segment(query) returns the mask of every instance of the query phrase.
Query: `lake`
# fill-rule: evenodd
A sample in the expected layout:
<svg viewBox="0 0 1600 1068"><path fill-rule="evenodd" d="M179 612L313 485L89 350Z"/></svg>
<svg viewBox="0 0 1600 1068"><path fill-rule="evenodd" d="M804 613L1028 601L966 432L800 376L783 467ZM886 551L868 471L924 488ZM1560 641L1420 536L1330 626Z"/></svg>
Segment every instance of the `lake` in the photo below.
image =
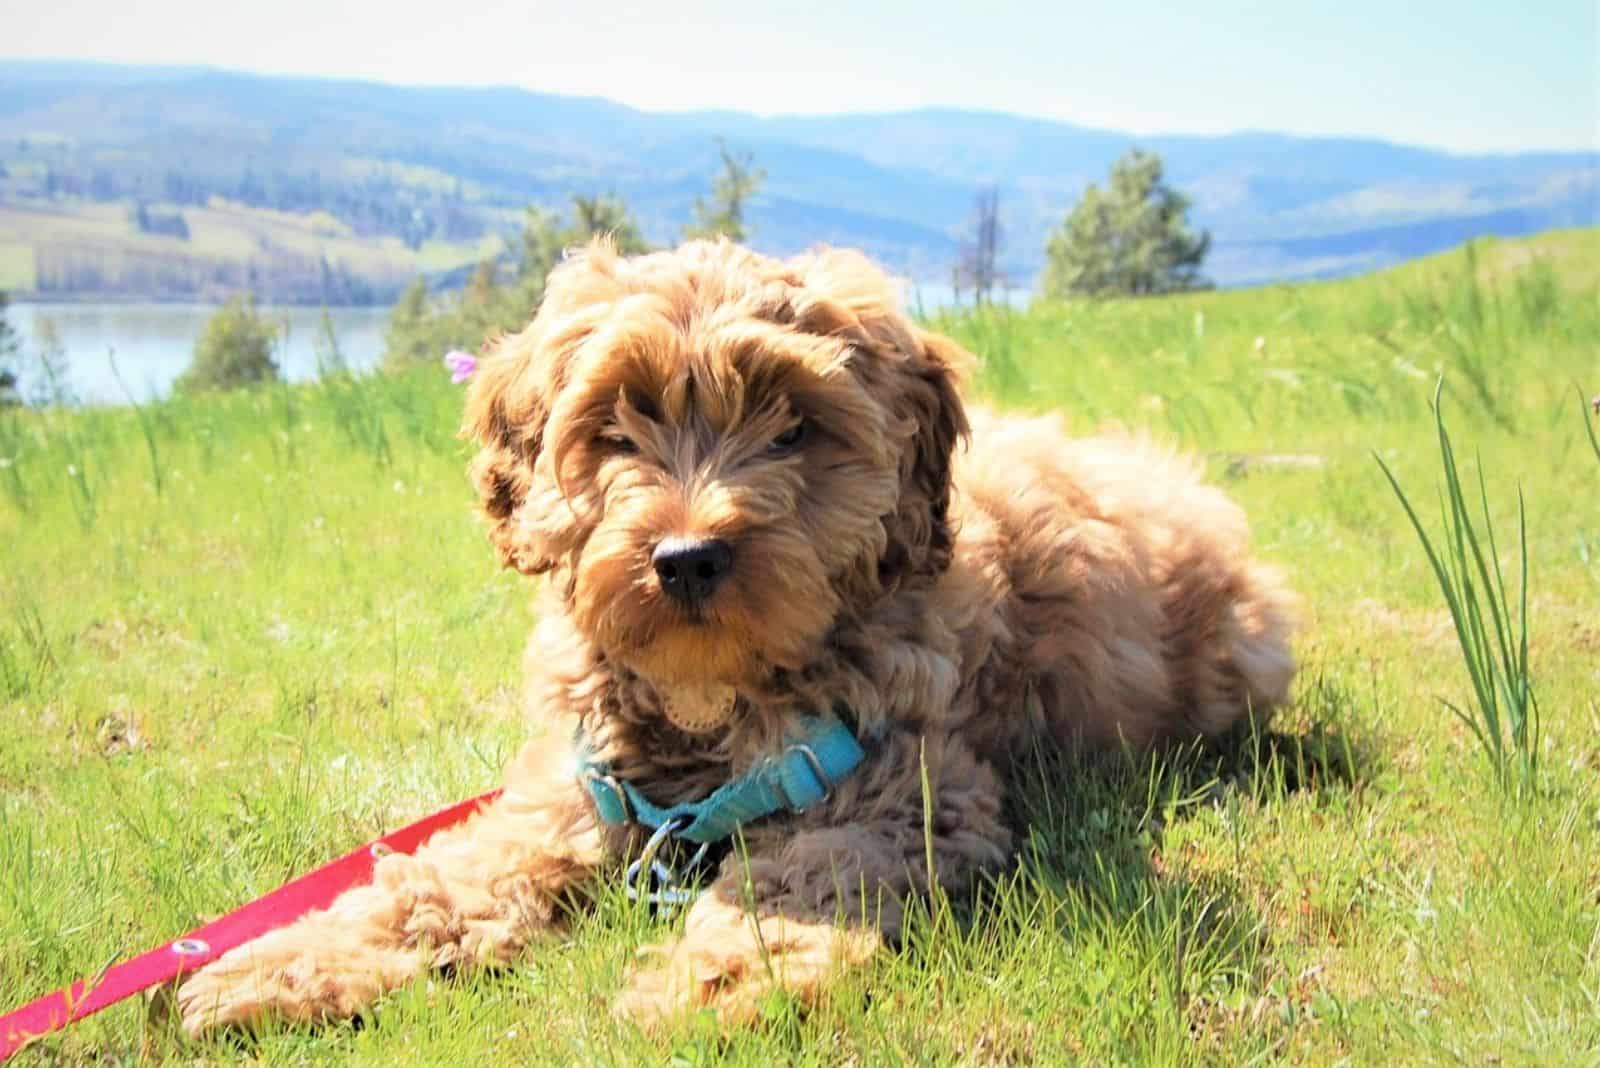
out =
<svg viewBox="0 0 1600 1068"><path fill-rule="evenodd" d="M190 364L195 339L218 308L210 305L58 303L16 302L7 309L7 318L20 335L23 348L23 392L28 396L30 357L39 347L40 323L52 322L67 359L69 383L75 396L88 404L118 404L167 395L176 377ZM262 307L263 314L285 326L276 356L280 369L290 381L317 377L316 341L322 309L314 307ZM358 371L373 367L380 361L389 309L385 307L329 308L340 348L349 366ZM114 353L116 369L126 387L119 383L110 358Z"/></svg>
<svg viewBox="0 0 1600 1068"><path fill-rule="evenodd" d="M17 302L9 306L6 316L21 336L23 348L23 394L31 395L30 359L40 346L40 323L52 322L67 358L67 377L74 396L88 405L120 404L165 396L192 358L194 342L217 307L209 305L138 303L69 303ZM276 356L281 371L291 381L314 379L318 372L316 345L322 309L308 306L261 307L263 314L285 326ZM367 370L381 362L388 307L329 308L341 350L351 370ZM908 307L930 312L954 302L950 286L936 283L908 283L902 290ZM1026 290L1010 290L1002 298L1023 305L1030 295Z"/></svg>

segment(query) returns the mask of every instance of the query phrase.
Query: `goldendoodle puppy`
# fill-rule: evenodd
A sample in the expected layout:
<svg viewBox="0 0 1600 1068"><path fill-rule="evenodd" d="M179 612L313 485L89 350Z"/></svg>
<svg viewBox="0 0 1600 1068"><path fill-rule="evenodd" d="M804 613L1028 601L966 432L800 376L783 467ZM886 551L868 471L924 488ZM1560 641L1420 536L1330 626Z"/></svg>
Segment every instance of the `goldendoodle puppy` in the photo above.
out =
<svg viewBox="0 0 1600 1068"><path fill-rule="evenodd" d="M704 1005L737 1022L774 986L814 999L836 968L860 964L899 933L906 899L937 881L954 892L1008 861L1014 836L1001 807L1013 755L1036 743L1143 746L1220 734L1248 714L1265 717L1291 684L1290 597L1278 572L1250 558L1243 514L1184 461L1133 438L1070 440L1052 419L1012 419L969 411L958 390L968 354L905 318L884 276L858 254L830 250L782 263L721 241L625 260L602 240L559 266L531 325L489 344L467 399L467 430L482 447L470 469L501 561L528 575L549 575L526 663L534 737L507 770L504 794L470 821L378 866L374 884L212 963L180 991L183 1018L191 1033L272 1013L303 1020L348 1016L429 967L504 963L553 930L595 881L617 878L640 849L705 844L722 857L675 939L640 957L616 1010L645 1024ZM632 875L643 892L658 891L647 862Z"/></svg>

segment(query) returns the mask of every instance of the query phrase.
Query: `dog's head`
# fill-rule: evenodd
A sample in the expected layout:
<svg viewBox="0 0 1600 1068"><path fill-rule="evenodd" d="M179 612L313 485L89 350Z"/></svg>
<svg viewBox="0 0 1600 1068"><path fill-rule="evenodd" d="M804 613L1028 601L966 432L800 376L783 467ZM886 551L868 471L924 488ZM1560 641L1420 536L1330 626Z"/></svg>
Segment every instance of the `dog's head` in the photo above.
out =
<svg viewBox="0 0 1600 1068"><path fill-rule="evenodd" d="M936 574L949 563L950 452L968 428L956 385L968 356L950 341L922 331L901 315L886 278L860 255L833 250L782 263L726 243L695 242L669 252L625 260L601 240L554 270L538 314L526 330L490 342L468 394L467 431L483 446L470 468L501 559L526 574L556 571L574 621L606 657L665 687L751 687L775 670L807 664L834 623L900 585Z"/></svg>

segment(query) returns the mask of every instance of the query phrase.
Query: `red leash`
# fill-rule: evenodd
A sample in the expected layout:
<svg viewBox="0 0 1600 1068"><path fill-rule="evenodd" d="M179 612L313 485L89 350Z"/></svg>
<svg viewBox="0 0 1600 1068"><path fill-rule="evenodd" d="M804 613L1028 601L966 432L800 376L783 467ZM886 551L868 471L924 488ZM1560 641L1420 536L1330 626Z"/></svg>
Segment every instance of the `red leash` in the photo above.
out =
<svg viewBox="0 0 1600 1068"><path fill-rule="evenodd" d="M314 910L328 907L343 891L370 881L377 858L389 851L410 853L439 831L462 822L501 793L495 790L438 812L368 844L176 940L114 966L96 978L82 980L0 1017L0 1061L4 1061L30 1041L58 1030L122 1000L210 963L223 953L293 921Z"/></svg>

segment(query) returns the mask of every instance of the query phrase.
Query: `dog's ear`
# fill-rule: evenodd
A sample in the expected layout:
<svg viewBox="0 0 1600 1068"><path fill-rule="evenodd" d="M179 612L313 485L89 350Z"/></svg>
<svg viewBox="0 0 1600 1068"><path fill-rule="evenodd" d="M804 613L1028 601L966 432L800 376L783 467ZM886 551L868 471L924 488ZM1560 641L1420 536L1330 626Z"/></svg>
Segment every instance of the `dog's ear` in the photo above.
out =
<svg viewBox="0 0 1600 1068"><path fill-rule="evenodd" d="M794 303L797 326L814 334L858 339L863 354L857 372L889 413L899 447L901 489L895 511L883 518L888 543L878 567L880 582L887 587L911 575L938 573L948 566L953 540L949 517L952 454L969 430L959 387L974 359L955 342L917 327L901 311L890 281L864 255L842 250L824 250L793 262L807 294Z"/></svg>
<svg viewBox="0 0 1600 1068"><path fill-rule="evenodd" d="M463 435L474 439L481 448L469 465L469 474L489 524L489 535L503 565L530 574L542 573L555 566L556 559L542 551L526 530L519 531L519 511L529 492L548 417L547 376L539 365L538 321L518 334L493 338L486 343L468 390Z"/></svg>
<svg viewBox="0 0 1600 1068"><path fill-rule="evenodd" d="M523 331L487 340L467 393L463 436L475 440L481 448L468 469L490 528L490 538L503 564L530 575L555 568L576 542L576 515L568 505L553 474L540 468L551 409L568 373L571 354L591 333L618 292L617 270L621 261L608 237L573 252L551 272L537 315Z"/></svg>
<svg viewBox="0 0 1600 1068"><path fill-rule="evenodd" d="M937 574L950 563L953 541L949 512L952 458L955 448L966 438L969 428L959 386L971 357L958 345L943 336L911 328L913 350L901 368L893 401L896 413L914 422L915 428L901 458L901 491L896 512L885 521L889 545L880 566L880 579L886 586L909 574Z"/></svg>

